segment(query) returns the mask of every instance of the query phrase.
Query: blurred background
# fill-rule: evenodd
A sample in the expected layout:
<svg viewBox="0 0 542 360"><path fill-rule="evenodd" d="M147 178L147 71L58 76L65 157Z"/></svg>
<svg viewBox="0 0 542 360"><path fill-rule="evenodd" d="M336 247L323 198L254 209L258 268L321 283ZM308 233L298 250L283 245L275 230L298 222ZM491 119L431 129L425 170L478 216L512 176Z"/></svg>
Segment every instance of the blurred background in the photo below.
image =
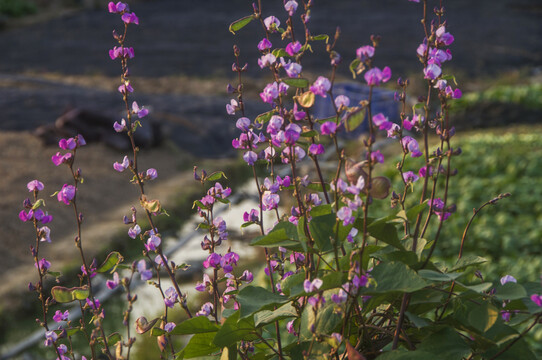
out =
<svg viewBox="0 0 542 360"><path fill-rule="evenodd" d="M57 139L85 130L89 146L79 152L85 183L79 199L85 216L87 246L91 257L127 240L121 218L137 200L137 191L125 185L128 177L113 171L111 164L125 156L127 143L112 131L111 122L121 119L124 103L116 90L120 83L120 63L109 58L108 51L116 44L110 33L123 30L119 17L108 13L106 0L0 0L0 175L0 234L0 254L5 276L0 284L0 342L4 349L27 332L36 330L32 314L37 303L27 295L27 283L33 279L34 270L28 249L34 238L32 226L20 222L17 215L21 211L28 181L37 178L46 183L46 193L51 194L69 180L66 168L56 168L49 159L57 150ZM444 260L457 253L458 236L473 209L502 192L511 192L513 196L480 216L471 233L470 250L478 248L496 263L481 270L494 277L512 273L516 278L538 282L542 269L542 126L542 3L538 0L455 0L446 2L447 30L455 36L452 61L445 64L445 72L454 74L465 96L454 105L452 116L458 132L456 141L465 151L456 163L461 177L453 189L459 209L447 233L441 256ZM241 48L241 61L247 62L247 112L251 118L269 109L257 95L270 79L257 65L259 29L254 23L234 36L228 30L229 23L253 12L249 0L133 0L129 4L140 20L140 26L129 26L127 45L134 47L136 57L129 62L135 94L131 98L152 111L141 133L142 168L155 167L160 179L149 191L170 206L173 216L162 225L174 234L186 217L190 198L202 190L190 184L192 165L198 164L239 174L246 170L231 147L231 139L236 136L235 119L224 110L231 97L226 92L226 84L237 81L231 70L234 43ZM404 0L338 0L316 1L310 23L312 34L334 34L337 26L342 30L336 49L344 59L337 82L353 82L348 66L359 46L369 44L371 34L382 36L375 58L376 67L390 66L394 81L399 77L411 79L410 93L414 100L423 90L422 70L415 51L423 37L420 5ZM67 272L76 265L72 213L51 199L47 209L56 217L51 225L53 244L44 250L45 256ZM305 75L310 81L331 72L323 45L313 46L314 54L304 58ZM284 14L281 1L263 1L264 14ZM14 331L12 319L26 316L28 327ZM386 174L393 178L392 163ZM387 86L393 92L393 80Z"/></svg>

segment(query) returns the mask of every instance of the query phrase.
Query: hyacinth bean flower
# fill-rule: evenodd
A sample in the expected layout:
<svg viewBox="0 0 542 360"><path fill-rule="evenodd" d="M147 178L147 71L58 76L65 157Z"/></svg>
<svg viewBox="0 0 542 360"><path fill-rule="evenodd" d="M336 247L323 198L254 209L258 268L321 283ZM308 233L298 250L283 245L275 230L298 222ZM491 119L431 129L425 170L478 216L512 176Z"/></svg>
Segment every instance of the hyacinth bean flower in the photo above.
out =
<svg viewBox="0 0 542 360"><path fill-rule="evenodd" d="M307 293L311 293L316 291L322 286L323 282L321 279L315 278L312 282L309 280L305 280L303 284L304 290Z"/></svg>
<svg viewBox="0 0 542 360"><path fill-rule="evenodd" d="M330 90L331 86L331 82L325 77L321 76L320 75L310 88L310 91L316 95L318 95L324 98L328 96L326 93Z"/></svg>
<svg viewBox="0 0 542 360"><path fill-rule="evenodd" d="M293 15L297 9L298 5L298 3L294 0L288 0L284 5L285 10L288 12L289 16L293 16Z"/></svg>
<svg viewBox="0 0 542 360"><path fill-rule="evenodd" d="M130 165L130 162L127 156L126 155L123 159L122 163L116 162L113 164L113 168L117 171L122 172Z"/></svg>
<svg viewBox="0 0 542 360"><path fill-rule="evenodd" d="M289 78L297 78L301 72L302 70L302 65L299 64L288 60L287 64L282 56L280 60L282 66L286 72Z"/></svg>
<svg viewBox="0 0 542 360"><path fill-rule="evenodd" d="M146 250L149 251L156 251L159 246L160 246L161 242L161 238L156 235L152 234L147 241L145 245Z"/></svg>
<svg viewBox="0 0 542 360"><path fill-rule="evenodd" d="M542 307L542 295L537 294L533 294L530 298L537 306Z"/></svg>
<svg viewBox="0 0 542 360"><path fill-rule="evenodd" d="M272 48L272 43L266 38L264 38L259 42L257 47L259 51L263 52L264 51Z"/></svg>
<svg viewBox="0 0 542 360"><path fill-rule="evenodd" d="M322 124L320 128L320 131L322 135L331 135L335 134L337 129L337 125L335 122L331 121L327 121Z"/></svg>
<svg viewBox="0 0 542 360"><path fill-rule="evenodd" d="M276 57L271 53L267 53L259 58L258 60L258 64L261 69L268 67L276 63Z"/></svg>
<svg viewBox="0 0 542 360"><path fill-rule="evenodd" d="M296 42L292 42L287 45L285 50L289 55L293 57L294 56L301 50L302 46L299 41L294 41Z"/></svg>
<svg viewBox="0 0 542 360"><path fill-rule="evenodd" d="M176 325L176 324L172 322L168 322L164 327L164 330L169 333L175 329Z"/></svg>
<svg viewBox="0 0 542 360"><path fill-rule="evenodd" d="M264 20L264 24L266 27L268 31L275 32L280 25L280 21L274 16L270 16L265 19Z"/></svg>
<svg viewBox="0 0 542 360"><path fill-rule="evenodd" d="M153 168L149 168L146 172L146 179L149 180L153 180L157 178L158 174L157 175L157 170Z"/></svg>
<svg viewBox="0 0 542 360"><path fill-rule="evenodd" d="M350 104L350 100L347 96L343 95L338 95L335 99L335 105L339 110L344 107L348 107Z"/></svg>
<svg viewBox="0 0 542 360"><path fill-rule="evenodd" d="M134 57L135 55L134 49L131 47L119 47L115 46L114 48L109 50L109 55L112 60L114 60L118 58L126 58L130 59Z"/></svg>
<svg viewBox="0 0 542 360"><path fill-rule="evenodd" d="M149 110L143 107L140 108L137 103L137 102L134 101L132 104L132 113L137 115L140 118L142 118L148 115L149 111Z"/></svg>
<svg viewBox="0 0 542 360"><path fill-rule="evenodd" d="M51 157L52 162L56 165L54 166L59 166L60 164L67 163L71 160L73 156L72 153L60 154L62 153L58 152L56 154Z"/></svg>
<svg viewBox="0 0 542 360"><path fill-rule="evenodd" d="M131 12L133 13L124 13L121 18L124 23L129 24L133 23L134 24L139 25L139 20L135 13Z"/></svg>
<svg viewBox="0 0 542 360"><path fill-rule="evenodd" d="M174 288L173 287L169 287L165 292L165 296L164 301L165 305L170 308L173 308L177 300L178 296L178 295Z"/></svg>
<svg viewBox="0 0 542 360"><path fill-rule="evenodd" d="M310 154L315 155L319 155L323 153L324 153L325 150L323 145L321 144L311 144L308 149Z"/></svg>
<svg viewBox="0 0 542 360"><path fill-rule="evenodd" d="M442 71L441 67L435 62L431 62L425 67L423 71L424 73L424 78L427 79L434 80L438 78L441 75Z"/></svg>
<svg viewBox="0 0 542 360"><path fill-rule="evenodd" d="M76 188L72 185L64 184L62 188L57 194L57 198L59 202L63 202L67 205L69 205L71 200L75 197Z"/></svg>
<svg viewBox="0 0 542 360"><path fill-rule="evenodd" d="M63 314L61 310L57 310L55 313L54 317L53 315L53 320L56 322L60 322L68 320L69 315L69 311L67 309Z"/></svg>
<svg viewBox="0 0 542 360"><path fill-rule="evenodd" d="M129 9L127 4L121 2L117 2L116 4L113 2L109 2L108 7L109 12L112 13L120 13L124 11L128 11Z"/></svg>
<svg viewBox="0 0 542 360"><path fill-rule="evenodd" d="M265 102L271 104L273 103L274 99L278 98L279 94L279 91L278 84L275 82L271 84L268 84L260 94L261 99Z"/></svg>
<svg viewBox="0 0 542 360"><path fill-rule="evenodd" d="M369 70L365 73L364 77L366 81L369 86L377 86L390 80L391 76L391 70L390 68L386 66L383 70L378 69L380 68L375 67Z"/></svg>
<svg viewBox="0 0 542 360"><path fill-rule="evenodd" d="M137 270L140 274L141 278L142 281L146 281L151 279L152 277L152 271L148 269L147 268L146 262L143 258L142 260L139 260L137 264Z"/></svg>
<svg viewBox="0 0 542 360"><path fill-rule="evenodd" d="M412 182L411 183L415 182L420 178L415 173L411 171L406 171L408 172L403 173L403 178L406 183Z"/></svg>
<svg viewBox="0 0 542 360"><path fill-rule="evenodd" d="M367 45L361 47L357 49L356 54L357 58L362 62L366 61L374 56L375 49L373 46Z"/></svg>
<svg viewBox="0 0 542 360"><path fill-rule="evenodd" d="M206 302L208 303L203 304L201 308L195 315L198 316L207 316L211 315L214 308L214 305L210 302Z"/></svg>
<svg viewBox="0 0 542 360"><path fill-rule="evenodd" d="M114 123L113 127L115 131L120 133L121 132L127 130L127 127L126 120L123 118L120 123L116 122Z"/></svg>
<svg viewBox="0 0 542 360"><path fill-rule="evenodd" d="M37 180L31 180L27 185L29 192L40 191L44 189L44 184L41 182Z"/></svg>
<svg viewBox="0 0 542 360"><path fill-rule="evenodd" d="M107 280L106 283L106 287L110 289L111 290L115 289L120 283L119 275L116 271L113 275L113 280Z"/></svg>

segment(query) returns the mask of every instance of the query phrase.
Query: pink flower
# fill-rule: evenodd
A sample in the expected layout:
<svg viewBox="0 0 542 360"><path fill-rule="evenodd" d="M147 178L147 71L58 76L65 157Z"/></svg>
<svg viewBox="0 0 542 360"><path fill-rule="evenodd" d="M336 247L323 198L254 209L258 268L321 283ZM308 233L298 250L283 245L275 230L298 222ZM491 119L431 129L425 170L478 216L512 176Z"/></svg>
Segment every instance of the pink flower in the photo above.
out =
<svg viewBox="0 0 542 360"><path fill-rule="evenodd" d="M415 172L409 171L404 173L403 174L403 178L406 183L411 182L416 182L419 178L418 176L413 173Z"/></svg>
<svg viewBox="0 0 542 360"><path fill-rule="evenodd" d="M285 50L290 56L294 56L301 50L302 46L298 41L294 41L296 42L292 42L287 45Z"/></svg>
<svg viewBox="0 0 542 360"><path fill-rule="evenodd" d="M377 86L390 80L391 76L391 70L390 68L386 66L383 70L378 69L380 68L375 67L371 69L365 73L364 77L368 85L373 86Z"/></svg>
<svg viewBox="0 0 542 360"><path fill-rule="evenodd" d="M58 166L63 163L68 163L72 158L72 154L70 153L62 154L59 152L56 153L56 154L51 157L52 162L56 165L54 166Z"/></svg>
<svg viewBox="0 0 542 360"><path fill-rule="evenodd" d="M130 164L129 160L127 156L125 156L122 163L115 162L113 165L114 169L119 172L123 172L129 165Z"/></svg>
<svg viewBox="0 0 542 360"><path fill-rule="evenodd" d="M55 322L59 322L67 320L69 316L69 312L67 309L63 314L60 309L55 312L55 316L54 314L53 319Z"/></svg>
<svg viewBox="0 0 542 360"><path fill-rule="evenodd" d="M330 90L331 86L331 82L325 77L321 76L320 75L310 88L310 91L314 93L315 95L319 95L323 97L327 97L326 93Z"/></svg>
<svg viewBox="0 0 542 360"><path fill-rule="evenodd" d="M285 10L288 12L289 16L293 16L293 15L297 9L298 5L298 3L297 2L293 0L288 0L284 5Z"/></svg>
<svg viewBox="0 0 542 360"><path fill-rule="evenodd" d="M263 101L267 103L272 104L274 100L275 99L279 96L279 92L278 85L275 81L274 83L270 84L267 85L264 89L262 93L260 93L260 96Z"/></svg>
<svg viewBox="0 0 542 360"><path fill-rule="evenodd" d="M529 298L537 305L537 306L542 307L542 295L534 294Z"/></svg>
<svg viewBox="0 0 542 360"><path fill-rule="evenodd" d="M63 202L67 205L69 205L70 201L75 197L76 188L74 186L70 185L64 184L61 190L58 192L57 197L58 201Z"/></svg>
<svg viewBox="0 0 542 360"><path fill-rule="evenodd" d="M262 68L270 66L276 63L276 57L271 53L267 53L258 59L258 65Z"/></svg>
<svg viewBox="0 0 542 360"><path fill-rule="evenodd" d="M41 182L37 180L31 180L27 185L29 192L38 191L40 191L44 189L44 184Z"/></svg>
<svg viewBox="0 0 542 360"><path fill-rule="evenodd" d="M311 293L316 291L322 286L323 282L321 279L315 278L312 282L309 280L305 280L303 285L304 287L304 291L307 293Z"/></svg>
<svg viewBox="0 0 542 360"><path fill-rule="evenodd" d="M259 49L257 50L263 51L271 48L272 47L272 43L266 38L263 38L258 44L257 48Z"/></svg>
<svg viewBox="0 0 542 360"><path fill-rule="evenodd" d="M322 135L331 135L336 133L337 127L336 123L332 121L329 121L325 122L321 125L320 130Z"/></svg>
<svg viewBox="0 0 542 360"><path fill-rule="evenodd" d="M139 20L135 13L131 12L133 13L124 13L121 18L122 18L123 22L124 22L127 24L133 23L134 24L139 25Z"/></svg>
<svg viewBox="0 0 542 360"><path fill-rule="evenodd" d="M132 104L132 113L137 114L139 118L141 118L145 117L149 113L148 109L142 108L144 107L140 108L137 103L137 102L134 101Z"/></svg>
<svg viewBox="0 0 542 360"><path fill-rule="evenodd" d="M268 31L275 32L280 25L280 21L274 16L270 16L265 19L264 20L264 24L266 27Z"/></svg>
<svg viewBox="0 0 542 360"><path fill-rule="evenodd" d="M425 69L424 67L424 78L434 80L440 76L442 72L442 71L438 64L434 63L429 63Z"/></svg>
<svg viewBox="0 0 542 360"><path fill-rule="evenodd" d="M357 49L356 54L358 59L362 62L364 62L374 56L375 49L373 46L367 45L361 47Z"/></svg>

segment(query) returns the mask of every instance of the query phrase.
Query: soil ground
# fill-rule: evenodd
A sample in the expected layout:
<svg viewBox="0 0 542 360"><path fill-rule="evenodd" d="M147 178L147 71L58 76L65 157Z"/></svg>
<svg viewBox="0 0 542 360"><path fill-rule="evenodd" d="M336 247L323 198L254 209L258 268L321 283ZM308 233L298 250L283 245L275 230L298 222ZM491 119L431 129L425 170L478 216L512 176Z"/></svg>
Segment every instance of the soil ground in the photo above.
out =
<svg viewBox="0 0 542 360"><path fill-rule="evenodd" d="M20 224L17 215L27 194L25 184L36 177L46 184L46 195L59 189L68 178L68 170L55 168L49 158L58 148L43 145L30 132L38 126L51 123L69 107L81 107L118 118L122 110L121 100L115 90L118 85L119 64L110 60L106 52L115 45L110 30L119 27L119 18L103 10L81 9L11 23L0 34L0 46L3 50L0 60L0 200L1 261L5 272L20 275L5 277L0 285L0 298L5 300L7 293L25 288L34 272L28 250L34 238L30 224ZM142 151L142 166L158 168L160 179L149 191L153 196L165 199L181 191L189 176L181 165L198 159L234 156L228 149L234 132L233 119L225 114L224 106L229 100L225 91L227 81L235 81L229 71L233 59L232 43L240 45L243 59L249 61L249 76L259 78L256 64L258 31L242 31L235 37L227 31L229 22L251 13L251 1L237 0L190 1L182 0L134 1L132 8L139 16L142 25L130 28L129 43L134 46L136 55L130 66L138 103L151 107L154 118L163 124L168 139L162 147ZM453 67L459 72L459 82L465 86L520 69L531 71L542 64L542 21L542 7L537 0L455 0L448 2L449 31L455 35ZM418 23L420 6L405 0L356 1L339 0L316 3L312 18L314 34L334 32L336 24L341 26L342 34L337 49L348 63L356 48L369 42L369 36L374 33L382 36L381 47L377 52L376 63L391 66L395 77L420 71L414 51L424 36ZM90 255L108 241L111 233L122 227L121 218L137 200L137 193L127 185L127 176L113 172L111 164L122 159L123 154L99 144L92 144L80 151L80 162L85 179L80 195L81 207L86 216L85 231ZM46 254L53 263L69 263L75 259L72 247L74 233L69 208L58 206L56 199L48 199L48 208L55 218L51 225L54 242ZM324 56L307 57L306 66L316 73L329 71ZM265 106L253 100L247 107L251 114L265 110ZM279 13L280 0L266 7L266 13ZM349 78L346 63L340 73L343 78ZM321 55L322 49L314 48Z"/></svg>

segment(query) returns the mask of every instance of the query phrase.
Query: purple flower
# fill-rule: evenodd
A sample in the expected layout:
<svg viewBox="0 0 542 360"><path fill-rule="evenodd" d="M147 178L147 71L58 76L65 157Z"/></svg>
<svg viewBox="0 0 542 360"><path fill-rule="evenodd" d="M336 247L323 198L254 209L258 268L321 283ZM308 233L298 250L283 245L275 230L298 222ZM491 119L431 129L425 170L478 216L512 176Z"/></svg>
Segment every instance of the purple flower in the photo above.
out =
<svg viewBox="0 0 542 360"><path fill-rule="evenodd" d="M172 322L169 322L164 326L164 330L169 333L174 330L174 329L176 326L176 324Z"/></svg>
<svg viewBox="0 0 542 360"><path fill-rule="evenodd" d="M258 156L255 152L251 151L244 152L243 159L246 163L251 166L258 160Z"/></svg>
<svg viewBox="0 0 542 360"><path fill-rule="evenodd" d="M51 159L55 166L59 166L60 164L69 162L72 158L72 154L70 153L62 154L59 152L58 152L54 155L53 155Z"/></svg>
<svg viewBox="0 0 542 360"><path fill-rule="evenodd" d="M321 125L320 130L322 135L330 135L335 134L335 133L337 129L337 125L335 122L331 121L326 121L328 122L325 122Z"/></svg>
<svg viewBox="0 0 542 360"><path fill-rule="evenodd" d="M300 74L302 70L302 66L300 64L290 61L289 60L287 64L282 56L280 60L282 66L286 72L289 78L297 78L299 74Z"/></svg>
<svg viewBox="0 0 542 360"><path fill-rule="evenodd" d="M237 120L236 125L237 128L242 131L248 131L251 123L250 119L246 117L242 117Z"/></svg>
<svg viewBox="0 0 542 360"><path fill-rule="evenodd" d="M295 144L295 142L299 139L301 132L301 128L297 125L293 123L290 123L285 129L284 135L285 137L285 143L291 145Z"/></svg>
<svg viewBox="0 0 542 360"><path fill-rule="evenodd" d="M534 294L529 298L537 305L537 306L542 307L542 295Z"/></svg>
<svg viewBox="0 0 542 360"><path fill-rule="evenodd" d="M68 319L69 315L69 311L67 309L63 314L60 309L55 312L55 315L53 316L53 320L56 322L66 321Z"/></svg>
<svg viewBox="0 0 542 360"><path fill-rule="evenodd" d="M69 205L70 201L75 197L76 188L72 185L64 184L61 190L58 192L57 197L58 201L63 202L67 205Z"/></svg>
<svg viewBox="0 0 542 360"><path fill-rule="evenodd" d="M341 207L337 213L337 218L342 221L343 221L343 226L348 226L349 224L353 224L355 219L352 215L352 211L349 207L345 206Z"/></svg>
<svg viewBox="0 0 542 360"><path fill-rule="evenodd" d="M424 74L424 78L433 80L437 78L441 75L442 71L438 64L434 62L432 63L428 63L427 67L423 69Z"/></svg>
<svg viewBox="0 0 542 360"><path fill-rule="evenodd" d="M149 168L146 172L146 178L149 180L153 180L157 178L158 174L157 175L157 170L153 168Z"/></svg>
<svg viewBox="0 0 542 360"><path fill-rule="evenodd" d="M143 260L139 260L137 264L137 270L140 274L142 282L143 281L147 281L151 279L152 277L152 271L146 268L146 261L142 259Z"/></svg>
<svg viewBox="0 0 542 360"><path fill-rule="evenodd" d="M123 22L124 22L127 24L133 23L134 24L139 25L139 20L135 13L131 12L133 13L124 13L121 18L122 18Z"/></svg>
<svg viewBox="0 0 542 360"><path fill-rule="evenodd" d="M276 57L271 53L267 53L259 58L258 60L258 64L262 69L269 66L273 65L276 61Z"/></svg>
<svg viewBox="0 0 542 360"><path fill-rule="evenodd" d="M415 173L411 171L406 171L408 172L403 173L403 178L406 183L412 182L410 183L412 183L416 182L419 178Z"/></svg>
<svg viewBox="0 0 542 360"><path fill-rule="evenodd" d="M172 308L173 308L177 300L178 296L178 295L174 288L172 286L165 291L165 295L164 302L167 307Z"/></svg>
<svg viewBox="0 0 542 360"><path fill-rule="evenodd" d="M251 283L253 280L253 274L248 270L244 270L243 274L242 275L239 279L248 283Z"/></svg>
<svg viewBox="0 0 542 360"><path fill-rule="evenodd" d="M311 293L316 291L320 288L323 283L324 282L320 279L316 278L311 282L310 280L305 280L303 284L304 290L307 293Z"/></svg>
<svg viewBox="0 0 542 360"><path fill-rule="evenodd" d="M296 320L292 320L287 323L286 328L288 332L289 333L295 335L293 336L297 336L297 332L295 330L294 325L294 321Z"/></svg>
<svg viewBox="0 0 542 360"><path fill-rule="evenodd" d="M203 263L204 268L213 268L218 269L219 265L220 266L222 256L216 253L211 253Z"/></svg>
<svg viewBox="0 0 542 360"><path fill-rule="evenodd" d="M293 15L297 9L298 5L298 3L297 2L293 0L288 0L284 5L285 10L288 12L289 16L293 16Z"/></svg>
<svg viewBox="0 0 542 360"><path fill-rule="evenodd" d="M311 144L308 150L310 154L315 155L319 155L323 153L324 153L325 150L323 145L321 144Z"/></svg>
<svg viewBox="0 0 542 360"><path fill-rule="evenodd" d="M134 49L131 47L127 48L125 47L117 47L115 46L114 48L109 50L109 55L112 60L114 60L117 58L132 58L135 56Z"/></svg>
<svg viewBox="0 0 542 360"><path fill-rule="evenodd" d="M121 123L115 122L113 126L115 131L117 132L121 132L127 130L127 126L126 121L124 118L121 121Z"/></svg>
<svg viewBox="0 0 542 360"><path fill-rule="evenodd" d="M264 210L272 210L278 207L278 204L280 200L280 198L278 194L274 194L269 191L265 191L262 196L262 202Z"/></svg>
<svg viewBox="0 0 542 360"><path fill-rule="evenodd" d="M31 220L33 217L34 212L32 211L34 210L30 209L29 208L28 213L24 210L22 210L19 214L19 219L24 222Z"/></svg>
<svg viewBox="0 0 542 360"><path fill-rule="evenodd" d="M214 305L210 302L206 302L208 303L203 304L200 310L194 315L197 316L207 316L211 315L214 308Z"/></svg>
<svg viewBox="0 0 542 360"><path fill-rule="evenodd" d="M122 162L122 163L115 162L113 165L114 169L119 172L123 172L130 164L130 162L127 156L125 156Z"/></svg>
<svg viewBox="0 0 542 360"><path fill-rule="evenodd" d="M390 80L391 76L391 70L390 68L386 66L383 70L378 69L380 68L375 67L369 70L365 73L364 77L368 85L373 86L377 86Z"/></svg>
<svg viewBox="0 0 542 360"><path fill-rule="evenodd" d="M284 120L281 116L275 115L273 115L270 119L268 123L267 130L266 128L267 133L272 134L276 134L280 131L283 124Z"/></svg>
<svg viewBox="0 0 542 360"><path fill-rule="evenodd" d="M250 213L246 212L244 213L243 218L245 222L257 222L259 219L259 211L255 209L251 209Z"/></svg>
<svg viewBox="0 0 542 360"><path fill-rule="evenodd" d="M428 201L428 205L431 209L433 213L437 215L438 219L441 221L445 221L451 214L450 212L446 212L444 208L445 205L441 198L437 198L432 201L430 200Z"/></svg>
<svg viewBox="0 0 542 360"><path fill-rule="evenodd" d="M44 184L37 180L31 180L27 185L29 192L38 191L40 191L44 189Z"/></svg>
<svg viewBox="0 0 542 360"><path fill-rule="evenodd" d="M96 297L93 302L91 299L87 298L86 297L86 302L89 307L94 310L99 309L101 306L100 302Z"/></svg>
<svg viewBox="0 0 542 360"><path fill-rule="evenodd" d="M113 275L113 280L107 280L106 283L107 288L108 288L111 290L115 289L120 283L119 275L116 271Z"/></svg>
<svg viewBox="0 0 542 360"><path fill-rule="evenodd" d="M125 83L119 86L118 89L118 90L121 94L125 94L126 92L130 93L134 92L132 91L134 90L129 81L125 81Z"/></svg>
<svg viewBox="0 0 542 360"><path fill-rule="evenodd" d="M141 233L141 229L139 225L137 224L136 224L128 230L128 234L130 238L135 239Z"/></svg>
<svg viewBox="0 0 542 360"><path fill-rule="evenodd" d="M517 283L517 281L513 276L509 275L506 275L500 279L501 286L508 282Z"/></svg>
<svg viewBox="0 0 542 360"><path fill-rule="evenodd" d="M412 157L419 157L419 156L423 155L419 148L418 142L410 136L406 136L401 139L401 142L404 150L408 152L410 152Z"/></svg>
<svg viewBox="0 0 542 360"><path fill-rule="evenodd" d="M427 175L432 176L433 174L433 169L430 165L429 167L429 171L427 171L427 167L426 166L422 166L424 167L420 168L418 174L419 172L420 177L426 177Z"/></svg>
<svg viewBox="0 0 542 360"><path fill-rule="evenodd" d="M358 59L362 62L364 62L374 56L375 49L373 46L367 45L361 47L357 49L356 54Z"/></svg>
<svg viewBox="0 0 542 360"><path fill-rule="evenodd" d="M330 90L331 86L331 82L325 77L321 76L320 75L310 88L310 91L314 93L315 95L319 95L324 98L328 96L327 95L326 93Z"/></svg>
<svg viewBox="0 0 542 360"><path fill-rule="evenodd" d="M355 274L352 280L352 285L356 288L365 287L368 283L368 278L366 275L362 275L361 278L356 275Z"/></svg>
<svg viewBox="0 0 542 360"><path fill-rule="evenodd" d="M290 56L294 56L295 55L301 50L302 46L298 41L294 41L296 42L292 42L287 45L285 50Z"/></svg>
<svg viewBox="0 0 542 360"><path fill-rule="evenodd" d="M45 242L51 243L50 234L50 229L46 226L39 228L38 232L39 236L41 242Z"/></svg>
<svg viewBox="0 0 542 360"><path fill-rule="evenodd" d="M280 25L280 21L274 16L270 16L265 19L264 20L264 24L266 27L268 31L275 32Z"/></svg>
<svg viewBox="0 0 542 360"><path fill-rule="evenodd" d="M340 110L343 107L348 107L350 104L350 100L347 96L343 95L340 95L336 97L334 103L335 101L336 108Z"/></svg>
<svg viewBox="0 0 542 360"><path fill-rule="evenodd" d="M446 29L444 25L441 25L437 30L435 34L437 38L437 42L440 44L448 46L453 43L454 39L453 35L449 34L451 33L446 32Z"/></svg>
<svg viewBox="0 0 542 360"><path fill-rule="evenodd" d="M46 331L45 336L44 346L49 346L53 345L56 341L58 337L58 336L55 331L51 331Z"/></svg>
<svg viewBox="0 0 542 360"><path fill-rule="evenodd" d="M239 260L239 256L237 253L233 252L227 252L220 260L220 265L223 269L225 273L230 273L234 270L232 265L236 265Z"/></svg>
<svg viewBox="0 0 542 360"><path fill-rule="evenodd" d="M354 241L354 237L358 234L358 229L357 229L354 227L352 227L352 228L347 236L347 241L351 243L355 242Z"/></svg>
<svg viewBox="0 0 542 360"><path fill-rule="evenodd" d="M161 238L153 234L152 234L147 241L145 245L146 250L149 251L156 251L159 246L160 246L161 242Z"/></svg>
<svg viewBox="0 0 542 360"><path fill-rule="evenodd" d="M374 163L384 163L384 155L379 151L381 150L377 150L373 152L371 152L371 161Z"/></svg>
<svg viewBox="0 0 542 360"><path fill-rule="evenodd" d="M278 85L275 81L274 83L270 84L267 85L264 89L262 93L260 93L260 96L263 101L267 103L272 104L274 100L275 99L279 96L279 92Z"/></svg>
<svg viewBox="0 0 542 360"><path fill-rule="evenodd" d="M272 48L272 44L267 38L263 38L258 44L257 48L261 51L267 50L271 48Z"/></svg>
<svg viewBox="0 0 542 360"><path fill-rule="evenodd" d="M120 13L126 10L127 11L128 11L128 7L127 4L121 2L117 2L116 4L112 2L109 2L108 7L110 13Z"/></svg>
<svg viewBox="0 0 542 360"><path fill-rule="evenodd" d="M142 108L144 107L140 108L137 103L137 102L134 101L132 104L132 113L137 114L139 118L141 118L145 117L149 113L148 109Z"/></svg>
<svg viewBox="0 0 542 360"><path fill-rule="evenodd" d="M42 259L37 262L39 263L34 263L34 265L35 267L40 269L43 273L44 272L50 268L51 264L51 263L44 258L42 258Z"/></svg>

